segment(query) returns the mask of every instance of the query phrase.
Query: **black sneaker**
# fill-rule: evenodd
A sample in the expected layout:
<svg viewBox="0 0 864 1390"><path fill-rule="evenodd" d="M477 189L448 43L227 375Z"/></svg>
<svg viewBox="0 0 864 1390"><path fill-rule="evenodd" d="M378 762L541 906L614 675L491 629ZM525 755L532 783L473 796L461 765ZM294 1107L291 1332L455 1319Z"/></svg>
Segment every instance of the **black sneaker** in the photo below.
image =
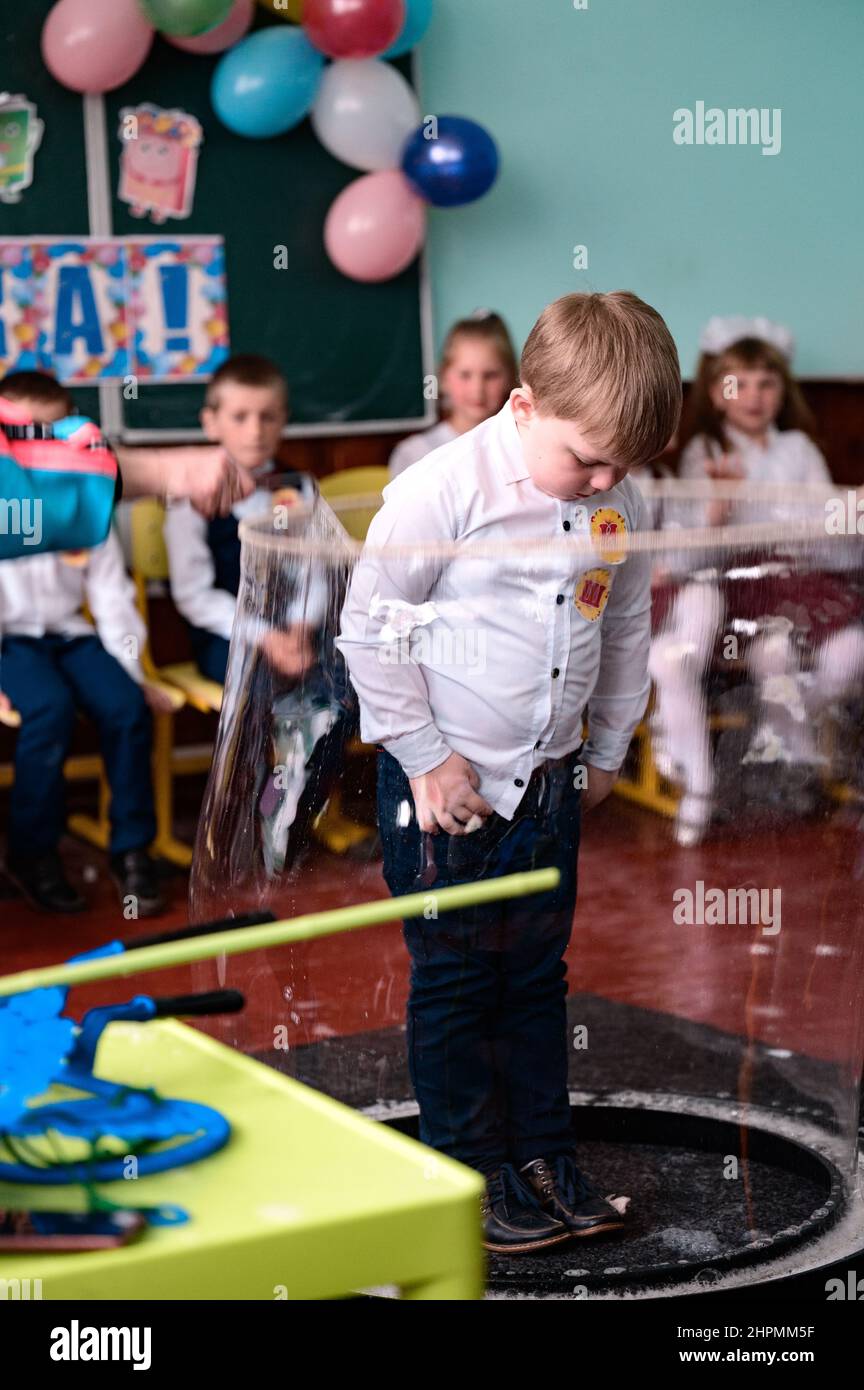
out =
<svg viewBox="0 0 864 1390"><path fill-rule="evenodd" d="M87 903L66 879L61 859L55 850L36 855L18 856L8 855L6 863L7 875L29 901L40 910L58 913L78 913L86 909Z"/></svg>
<svg viewBox="0 0 864 1390"><path fill-rule="evenodd" d="M531 1190L521 1179L512 1164L506 1163L487 1178L487 1191L482 1200L482 1210L485 1246L488 1250L503 1253L528 1253L568 1240L570 1232L566 1224L543 1211Z"/></svg>
<svg viewBox="0 0 864 1390"><path fill-rule="evenodd" d="M571 1155L562 1154L549 1161L539 1158L524 1165L519 1170L523 1179L535 1195L543 1210L564 1224L573 1236L588 1236L619 1229L626 1224L623 1215L590 1184Z"/></svg>
<svg viewBox="0 0 864 1390"><path fill-rule="evenodd" d="M155 866L146 851L141 849L110 856L111 874L125 909L128 900L133 898L136 917L147 917L157 915L165 910L165 901L159 889Z"/></svg>

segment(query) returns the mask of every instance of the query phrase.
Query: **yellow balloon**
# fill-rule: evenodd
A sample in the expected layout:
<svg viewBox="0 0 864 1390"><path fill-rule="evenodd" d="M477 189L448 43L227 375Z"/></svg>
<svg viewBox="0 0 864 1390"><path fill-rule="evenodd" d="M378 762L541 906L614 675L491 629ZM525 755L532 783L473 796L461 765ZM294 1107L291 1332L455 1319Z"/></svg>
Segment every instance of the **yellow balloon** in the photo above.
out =
<svg viewBox="0 0 864 1390"><path fill-rule="evenodd" d="M284 18L296 23L302 23L302 16L303 0L258 0L262 7Z"/></svg>

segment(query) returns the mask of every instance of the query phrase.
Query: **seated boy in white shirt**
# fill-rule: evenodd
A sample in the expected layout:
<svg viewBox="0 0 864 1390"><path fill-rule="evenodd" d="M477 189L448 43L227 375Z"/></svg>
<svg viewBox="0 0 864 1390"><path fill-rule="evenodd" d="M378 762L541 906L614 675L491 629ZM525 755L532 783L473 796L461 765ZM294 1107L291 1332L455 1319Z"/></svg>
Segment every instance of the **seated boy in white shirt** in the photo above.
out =
<svg viewBox="0 0 864 1390"><path fill-rule="evenodd" d="M361 737L380 746L378 795L385 878L394 895L551 865L561 870L560 888L544 895L405 923L405 938L412 960L407 1043L423 1141L481 1170L488 1178L484 1220L487 1247L512 1254L620 1227L623 1214L587 1181L575 1162L569 1105L565 961L575 905L580 809L589 809L609 793L647 701L651 570L645 555L597 547L642 525L642 501L627 469L660 454L679 422L681 386L676 348L660 315L630 293L570 295L547 307L529 337L521 361L521 382L498 414L413 467L387 487L346 599L339 642L361 705ZM387 547L416 547L409 559ZM589 738L582 750L585 711Z"/></svg>
<svg viewBox="0 0 864 1390"><path fill-rule="evenodd" d="M0 689L23 720L17 739L6 857L7 874L37 907L51 912L80 912L87 905L66 878L57 849L65 824L63 766L70 746L76 713L82 710L96 723L111 794L110 868L125 909L134 903L136 916L154 915L165 907L148 849L156 831L151 778L152 727L149 707L165 708L160 692L145 686L139 655L146 636L116 534L110 531L107 540L92 550L42 554L0 562ZM51 424L75 412L70 393L48 374L29 373L4 379L3 396L21 404L37 424ZM97 631L81 612L86 601Z"/></svg>
<svg viewBox="0 0 864 1390"><path fill-rule="evenodd" d="M237 525L242 518L272 510L273 494L266 486L266 477L276 470L274 459L288 414L288 386L279 368L267 359L253 355L236 355L224 363L209 382L200 420L209 439L222 445L246 481L255 489L234 505L229 515L207 520L186 501L168 508L164 533L168 553L171 590L174 603L187 623L193 652L200 672L214 681L224 684L230 639L240 581L240 544ZM297 474L297 488L302 492L313 486L310 480Z"/></svg>

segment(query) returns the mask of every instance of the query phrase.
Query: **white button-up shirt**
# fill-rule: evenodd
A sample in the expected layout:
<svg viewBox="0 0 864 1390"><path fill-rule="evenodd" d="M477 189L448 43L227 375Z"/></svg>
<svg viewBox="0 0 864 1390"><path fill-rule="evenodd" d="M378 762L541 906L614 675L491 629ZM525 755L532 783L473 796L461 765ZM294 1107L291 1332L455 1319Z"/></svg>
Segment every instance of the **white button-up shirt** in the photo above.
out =
<svg viewBox="0 0 864 1390"><path fill-rule="evenodd" d="M772 425L767 429L765 446L727 424L725 430L733 453L739 455L746 481L781 485L789 489L789 500L746 500L732 504L728 524L751 525L758 521L799 522L808 518L795 494L796 485L831 484L831 475L823 455L806 433L798 430L780 431ZM681 479L705 479L708 455L718 459L722 451L716 442L697 436L689 442L682 455L679 471ZM690 513L680 518L683 524L694 526L704 525L704 506L690 503ZM822 513L822 504L818 501L813 509L817 519Z"/></svg>
<svg viewBox="0 0 864 1390"><path fill-rule="evenodd" d="M214 634L226 640L230 639L237 600L233 594L216 586L216 572L213 554L208 543L208 520L195 510L190 502L183 501L169 505L166 513L164 535L168 557L172 600L183 618L193 626ZM250 495L237 501L232 508L232 514L238 521L273 510L273 493L265 488L256 488ZM255 472L256 479L272 472L276 466L269 461Z"/></svg>
<svg viewBox="0 0 864 1390"><path fill-rule="evenodd" d="M535 766L579 748L587 707L589 730L584 760L604 770L618 770L647 701L650 630L650 565L645 555L602 556L571 542L640 528L644 503L631 479L581 502L560 501L541 492L530 478L510 402L496 416L415 464L384 489L385 504L372 523L346 599L339 642L360 700L362 738L388 748L411 778L435 768L454 750L472 763L480 776L480 792L501 815L512 818ZM456 556L375 554L371 548L441 542L460 542ZM477 556L472 547L489 542L514 547L499 557ZM554 551L519 550L519 541L559 541Z"/></svg>
<svg viewBox="0 0 864 1390"><path fill-rule="evenodd" d="M0 562L0 634L42 638L49 633L70 637L93 635L94 629L82 612L85 601L90 610L99 638L106 649L138 684L144 680L140 657L146 637L146 627L135 605L134 587L127 574L120 542L112 529L103 545L68 558L61 554L48 553ZM0 690L2 686L2 659L0 655Z"/></svg>
<svg viewBox="0 0 864 1390"><path fill-rule="evenodd" d="M769 522L778 525L823 521L825 513L823 498L801 494L798 488L824 485L826 497L831 490L831 475L823 455L806 433L796 430L781 431L769 425L764 445L729 425L724 426L732 452L741 460L745 483L775 484L786 493L773 499L748 497L730 502L726 526L746 527ZM700 528L708 524L709 503L700 499L665 499L661 513L661 529ZM698 434L688 443L680 459L679 474L682 480L704 481L707 477L706 464L710 457L719 461L722 451L718 443ZM708 548L677 553L672 545L661 555L669 569L686 573L711 565L723 565L734 552ZM809 547L809 563L826 568L845 568L848 564L848 551L829 542L820 547L815 541Z"/></svg>

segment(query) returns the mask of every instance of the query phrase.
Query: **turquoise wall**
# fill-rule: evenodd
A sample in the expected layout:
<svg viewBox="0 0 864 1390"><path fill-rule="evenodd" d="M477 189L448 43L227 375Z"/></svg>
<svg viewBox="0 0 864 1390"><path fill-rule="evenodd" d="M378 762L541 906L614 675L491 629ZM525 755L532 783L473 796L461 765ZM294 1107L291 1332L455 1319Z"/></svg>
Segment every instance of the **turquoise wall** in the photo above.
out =
<svg viewBox="0 0 864 1390"><path fill-rule="evenodd" d="M798 339L797 371L806 376L864 376L864 185L861 148L864 51L863 0L587 0L587 10L574 9L573 0L437 0L437 14L420 51L424 111L467 115L485 124L498 140L504 161L500 181L486 199L464 209L432 212L430 238L437 342L451 321L480 304L494 307L505 315L520 345L544 303L571 290L631 288L662 311L676 337L685 377L692 374L700 325L713 313L764 314L789 324ZM781 150L773 157L752 146L677 146L673 141L673 112L701 101L708 107L781 108ZM588 269L573 269L573 246L588 246Z"/></svg>

